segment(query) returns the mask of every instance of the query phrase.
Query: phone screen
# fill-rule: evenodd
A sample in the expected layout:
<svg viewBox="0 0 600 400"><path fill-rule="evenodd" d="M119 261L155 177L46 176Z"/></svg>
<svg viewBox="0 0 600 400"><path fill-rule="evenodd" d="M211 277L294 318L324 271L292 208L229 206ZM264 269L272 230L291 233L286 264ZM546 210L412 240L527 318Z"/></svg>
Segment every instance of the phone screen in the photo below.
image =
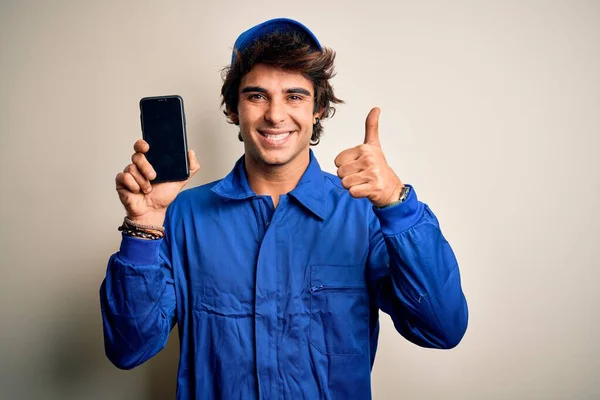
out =
<svg viewBox="0 0 600 400"><path fill-rule="evenodd" d="M141 121L144 140L149 144L150 148L146 156L148 160L153 167L157 175L153 182L178 181L187 179L189 175L184 111L182 98L178 96L144 97L140 102Z"/></svg>

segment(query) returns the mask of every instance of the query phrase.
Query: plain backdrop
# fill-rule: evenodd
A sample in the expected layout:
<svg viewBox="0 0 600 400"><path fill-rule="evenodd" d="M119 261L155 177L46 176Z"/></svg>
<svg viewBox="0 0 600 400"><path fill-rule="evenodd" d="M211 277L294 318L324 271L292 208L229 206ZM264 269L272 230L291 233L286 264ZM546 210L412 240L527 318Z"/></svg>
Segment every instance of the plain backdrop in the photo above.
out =
<svg viewBox="0 0 600 400"><path fill-rule="evenodd" d="M408 343L395 332L388 316L383 314L380 345L373 372L374 399L599 399L599 384L600 180L600 1L299 1L83 1L1 0L0 13L0 396L4 399L174 399L178 344L175 330L165 351L131 372L114 368L104 356L98 291L110 255L118 249L123 211L114 189L114 177L129 161L134 141L140 137L138 100L145 95L178 94L185 99L190 147L197 151L202 168L189 185L194 186L225 176L243 151L235 126L227 124L220 108L221 69L228 63L233 43L240 32L271 17L295 17L310 27L323 44L337 51L337 76L332 80L338 95L347 102L325 124L325 136L315 152L324 170L335 172L334 159L339 152L363 142L365 117L372 106L381 107L380 134L387 159L403 181L414 185L420 198L434 210L459 261L471 319L462 344L450 351L425 350Z"/></svg>

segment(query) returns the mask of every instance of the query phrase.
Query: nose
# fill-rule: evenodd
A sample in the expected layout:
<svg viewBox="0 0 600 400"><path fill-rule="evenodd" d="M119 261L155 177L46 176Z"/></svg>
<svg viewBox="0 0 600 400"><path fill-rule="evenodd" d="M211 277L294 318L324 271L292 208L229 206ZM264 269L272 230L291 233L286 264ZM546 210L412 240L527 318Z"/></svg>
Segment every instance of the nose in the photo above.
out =
<svg viewBox="0 0 600 400"><path fill-rule="evenodd" d="M269 103L267 108L264 114L264 117L266 121L273 125L277 125L285 120L286 114L285 106L282 102L277 99L272 99Z"/></svg>

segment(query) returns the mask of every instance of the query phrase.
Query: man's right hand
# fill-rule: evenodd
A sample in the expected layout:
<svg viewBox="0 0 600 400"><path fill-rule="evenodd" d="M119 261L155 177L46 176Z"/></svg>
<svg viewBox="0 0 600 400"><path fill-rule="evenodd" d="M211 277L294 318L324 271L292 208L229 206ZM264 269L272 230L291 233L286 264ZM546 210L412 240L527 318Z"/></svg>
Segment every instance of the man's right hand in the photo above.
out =
<svg viewBox="0 0 600 400"><path fill-rule="evenodd" d="M134 145L134 152L131 164L127 165L123 171L115 177L116 187L120 200L126 209L127 217L135 222L158 226L163 225L167 207L176 197L189 180L174 182L166 182L151 184L150 180L156 177L155 171L145 156L149 149L148 143L140 139ZM188 153L190 172L190 179L199 169L199 164L194 153L191 149Z"/></svg>

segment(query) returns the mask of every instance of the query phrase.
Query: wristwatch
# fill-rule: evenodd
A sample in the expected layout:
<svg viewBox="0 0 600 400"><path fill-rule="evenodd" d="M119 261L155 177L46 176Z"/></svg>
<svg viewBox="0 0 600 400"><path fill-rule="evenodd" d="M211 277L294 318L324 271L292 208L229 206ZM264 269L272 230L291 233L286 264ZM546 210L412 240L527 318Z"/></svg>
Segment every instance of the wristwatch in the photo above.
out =
<svg viewBox="0 0 600 400"><path fill-rule="evenodd" d="M410 186L405 185L402 190L400 194L399 200L393 202L378 208L381 209L393 206L402 203L407 199L409 195L411 190Z"/></svg>
<svg viewBox="0 0 600 400"><path fill-rule="evenodd" d="M402 190L400 196L399 200L401 203L405 201L408 197L410 193L412 187L405 185Z"/></svg>

